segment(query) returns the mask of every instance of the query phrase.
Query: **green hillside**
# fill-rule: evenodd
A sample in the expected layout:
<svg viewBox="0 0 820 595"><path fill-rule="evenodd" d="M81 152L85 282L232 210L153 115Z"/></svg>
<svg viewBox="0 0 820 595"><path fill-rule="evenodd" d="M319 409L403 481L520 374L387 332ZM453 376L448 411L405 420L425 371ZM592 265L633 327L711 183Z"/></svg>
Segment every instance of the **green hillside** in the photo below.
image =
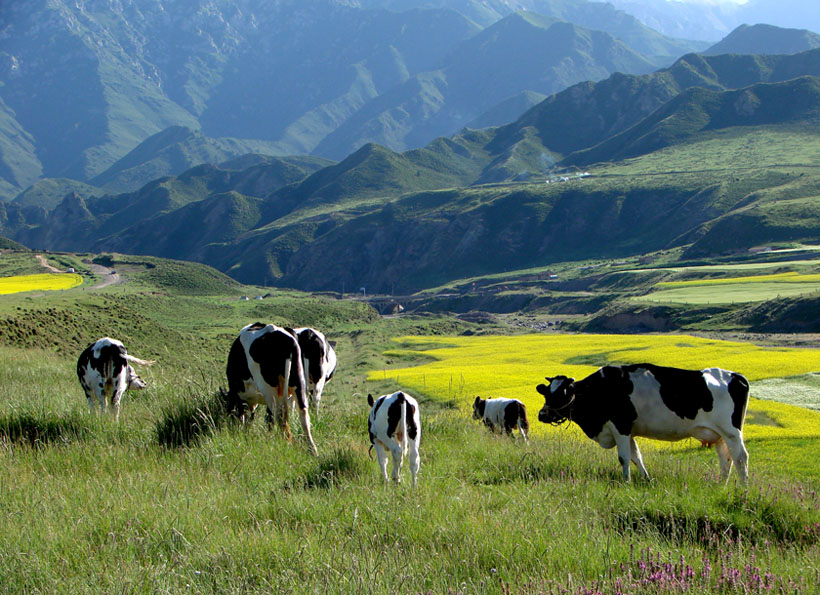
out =
<svg viewBox="0 0 820 595"><path fill-rule="evenodd" d="M178 126L169 128L148 138L106 170L92 179L91 183L104 189L110 193L132 191L157 178L178 174L202 163L217 164L249 153L273 155L282 153L281 147L272 142L225 138L210 138L195 130Z"/></svg>
<svg viewBox="0 0 820 595"><path fill-rule="evenodd" d="M813 199L820 194L817 188L816 128L820 105L820 49L791 56L686 56L664 71L642 76L614 75L598 83L582 83L550 97L510 125L439 139L424 148L398 153L371 143L330 165L305 158L263 158L251 155L225 166L202 165L152 182L135 192L88 198L79 193L68 194L49 214L6 203L0 222L0 233L30 247L65 250L117 251L203 261L243 282L335 291L365 286L371 292L410 292L475 277L577 260L632 257L673 248L688 257L711 258L729 252L742 252L766 242L813 242L816 228ZM555 27L575 36L578 28L518 13L498 26Z"/></svg>
<svg viewBox="0 0 820 595"><path fill-rule="evenodd" d="M815 125L820 117L820 79L813 77L802 77L781 83L754 85L741 90L722 92L695 87L686 90L638 124L592 148L574 153L566 158L562 163L583 166L604 161L616 161L655 151L670 145L686 142L701 132L734 127L767 125L780 126Z"/></svg>
<svg viewBox="0 0 820 595"><path fill-rule="evenodd" d="M86 200L96 196L101 196L106 193L103 189L67 178L45 178L37 181L16 196L12 202L21 207L40 207L46 210L51 210L61 202L67 194L75 193Z"/></svg>
<svg viewBox="0 0 820 595"><path fill-rule="evenodd" d="M564 155L594 146L635 125L685 90L694 87L717 90L736 89L763 82L780 82L807 75L820 76L820 48L792 56L752 56L736 55L704 56L692 54L685 56L666 69L642 76L617 74L597 83L585 82L553 95L521 116L517 121L498 129L492 147L497 152L511 149L521 138L534 137L549 152Z"/></svg>

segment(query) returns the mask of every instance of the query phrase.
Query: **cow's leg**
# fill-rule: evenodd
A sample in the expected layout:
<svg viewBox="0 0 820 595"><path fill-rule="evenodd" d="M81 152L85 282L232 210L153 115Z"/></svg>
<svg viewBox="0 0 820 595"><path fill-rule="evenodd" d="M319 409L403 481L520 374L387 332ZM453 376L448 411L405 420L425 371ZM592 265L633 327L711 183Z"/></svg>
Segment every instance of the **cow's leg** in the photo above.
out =
<svg viewBox="0 0 820 595"><path fill-rule="evenodd" d="M97 396L94 391L83 383L82 386L87 399L87 401L91 414L95 413L97 408L98 400Z"/></svg>
<svg viewBox="0 0 820 595"><path fill-rule="evenodd" d="M622 466L624 481L630 482L631 441L632 441L631 437L627 435L625 436L613 431L618 454L618 459Z"/></svg>
<svg viewBox="0 0 820 595"><path fill-rule="evenodd" d="M649 476L643 462L641 453L637 444L634 437L630 437L631 460L636 464L641 473L645 479L649 479Z"/></svg>
<svg viewBox="0 0 820 595"><path fill-rule="evenodd" d="M385 482L389 482L387 471L387 465L388 461L387 454L385 448L381 442L377 440L374 444L377 454L379 465L381 469L383 477Z"/></svg>
<svg viewBox="0 0 820 595"><path fill-rule="evenodd" d="M116 390L112 396L110 412L116 422L118 420L120 408L120 402L124 391Z"/></svg>
<svg viewBox="0 0 820 595"><path fill-rule="evenodd" d="M118 421L121 400L125 392L128 385L127 380L127 373L124 369L118 378L117 376L111 395L110 412L115 421Z"/></svg>
<svg viewBox="0 0 820 595"><path fill-rule="evenodd" d="M729 449L725 441L721 438L715 443L715 447L718 457L720 472L720 478L721 482L725 482L728 478L733 462Z"/></svg>
<svg viewBox="0 0 820 595"><path fill-rule="evenodd" d="M277 424L285 437L290 443L292 440L292 436L289 425L289 415L288 399L290 368L290 360L287 360L285 365L284 376L280 376L279 379L275 397L276 403Z"/></svg>
<svg viewBox="0 0 820 595"><path fill-rule="evenodd" d="M326 383L326 380L323 376L320 380L315 383L313 391L312 396L311 402L316 414L318 415L319 408L321 400L324 387Z"/></svg>
<svg viewBox="0 0 820 595"><path fill-rule="evenodd" d="M403 451L401 443L394 440L390 446L390 450L392 455L393 463L392 478L395 483L401 483L401 474L400 476L403 460Z"/></svg>
<svg viewBox="0 0 820 595"><path fill-rule="evenodd" d="M417 483L417 476L420 465L419 446L417 440L409 440L409 463L412 479L412 484L414 488Z"/></svg>
<svg viewBox="0 0 820 595"><path fill-rule="evenodd" d="M748 479L748 454L742 436L739 431L736 431L729 435L724 435L723 438L728 448L730 454L733 460L741 482L745 485Z"/></svg>
<svg viewBox="0 0 820 595"><path fill-rule="evenodd" d="M97 402L99 406L99 414L102 416L106 412L107 406L106 396L104 392L98 391L96 395L97 399Z"/></svg>

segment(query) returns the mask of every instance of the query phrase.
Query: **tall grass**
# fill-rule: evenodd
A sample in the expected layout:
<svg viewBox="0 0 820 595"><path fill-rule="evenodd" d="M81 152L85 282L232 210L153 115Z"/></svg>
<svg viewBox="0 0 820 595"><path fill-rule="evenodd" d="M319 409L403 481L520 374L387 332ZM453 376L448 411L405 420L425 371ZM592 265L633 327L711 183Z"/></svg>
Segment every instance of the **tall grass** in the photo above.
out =
<svg viewBox="0 0 820 595"><path fill-rule="evenodd" d="M125 396L119 424L89 413L71 361L46 352L0 348L5 365L0 368L0 572L5 592L362 592L559 592L614 591L617 584L638 580L641 570L683 559L700 578L693 592L745 592L745 566L760 568L796 592L810 593L820 557L818 480L794 478L787 468L759 464L762 445L750 444L753 481L748 491L718 485L715 453L674 449L646 453L653 480L624 485L612 453L564 432L523 442L493 435L456 408L422 397L422 463L418 487L383 485L366 433L367 405L351 389L383 393L390 385L363 381L353 366L342 368L328 387L326 403L313 425L320 456L310 456L294 423L295 441L290 443L259 419L244 427L226 420L215 397L221 370L205 376L154 372L150 388ZM357 348L345 338L339 348L351 363L374 347L357 335ZM719 581L731 570L741 573L734 588Z"/></svg>

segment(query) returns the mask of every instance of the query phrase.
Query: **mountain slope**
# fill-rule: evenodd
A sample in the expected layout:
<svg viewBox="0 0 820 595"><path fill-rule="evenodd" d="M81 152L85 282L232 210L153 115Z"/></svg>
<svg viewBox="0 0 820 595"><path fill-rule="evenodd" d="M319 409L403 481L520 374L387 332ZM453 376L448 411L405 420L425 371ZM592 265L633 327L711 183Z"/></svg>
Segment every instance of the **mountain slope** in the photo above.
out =
<svg viewBox="0 0 820 595"><path fill-rule="evenodd" d="M530 13L514 13L456 47L440 70L420 74L370 102L315 148L316 153L335 158L348 154L370 138L395 150L401 150L426 144L435 138L459 129L497 104L525 89L540 94L551 94L581 80L601 79L616 71L635 73L649 72L654 68L646 59L621 42L604 33L584 29L566 22L549 19ZM522 56L539 56L536 64Z"/></svg>
<svg viewBox="0 0 820 595"><path fill-rule="evenodd" d="M176 175L196 165L204 163L220 163L236 157L250 153L274 155L281 154L281 147L271 142L224 138L210 138L197 131L185 127L175 126L162 131L148 138L102 173L92 179L91 183L112 192L124 192L136 189L152 180L169 175Z"/></svg>
<svg viewBox="0 0 820 595"><path fill-rule="evenodd" d="M691 37L678 39L666 36L641 23L633 14L615 8L612 3L581 0L360 0L361 4L371 7L384 7L399 11L424 6L432 6L454 10L487 27L515 12L526 11L556 19L574 23L584 28L605 32L622 41L635 51L642 54L659 66L667 65L674 59L686 53L703 49L707 44L690 41Z"/></svg>
<svg viewBox="0 0 820 595"><path fill-rule="evenodd" d="M367 142L377 142L398 150L422 146L439 136L448 136L502 102L531 93L547 94L578 80L604 77L613 71L645 72L701 45L664 37L608 5L577 0L519 0L415 2L324 0L306 2L250 0L75 2L69 0L8 0L0 3L4 40L0 60L0 195L11 198L40 177L71 178L119 190L134 189L154 176L174 174L198 162L223 159L245 142L252 153L298 154L311 153L340 159ZM151 157L140 143L175 126L199 131L211 140L181 141ZM496 21L523 9L539 11L540 18L532 12L493 43ZM560 26L545 43L543 17L578 23ZM460 44L479 36L460 51ZM476 61L469 48L482 54Z"/></svg>
<svg viewBox="0 0 820 595"><path fill-rule="evenodd" d="M794 54L820 47L820 35L804 29L789 29L763 24L739 26L719 42L703 51L703 55L734 54Z"/></svg>
<svg viewBox="0 0 820 595"><path fill-rule="evenodd" d="M670 145L686 142L699 133L737 126L790 125L801 124L815 127L820 121L820 78L807 76L780 83L755 85L736 91L722 92L696 87L686 90L638 124L592 148L571 154L562 163L583 166L602 161L616 161L656 151Z"/></svg>
<svg viewBox="0 0 820 595"><path fill-rule="evenodd" d="M36 154L35 140L20 124L16 119L15 114L0 97L0 200L8 200L12 198L22 189L28 186L42 175L42 166ZM0 51L0 62L7 57ZM10 68L12 64L7 64L6 67Z"/></svg>
<svg viewBox="0 0 820 595"><path fill-rule="evenodd" d="M778 82L805 75L820 76L820 48L790 56L730 55L706 56L691 54L683 57L668 68L643 76L615 74L602 81L580 83L551 96L521 116L517 121L497 129L488 148L497 158L485 171L480 181L488 182L507 179L521 171L541 173L568 154L592 147L630 128L685 90L696 86L716 90L736 89L762 82Z"/></svg>
<svg viewBox="0 0 820 595"><path fill-rule="evenodd" d="M661 33L678 38L717 41L744 23L766 23L777 27L806 29L820 34L820 7L819 3L803 0L749 0L743 3L727 2L685 2L646 0L612 0L612 4L636 17L646 25Z"/></svg>

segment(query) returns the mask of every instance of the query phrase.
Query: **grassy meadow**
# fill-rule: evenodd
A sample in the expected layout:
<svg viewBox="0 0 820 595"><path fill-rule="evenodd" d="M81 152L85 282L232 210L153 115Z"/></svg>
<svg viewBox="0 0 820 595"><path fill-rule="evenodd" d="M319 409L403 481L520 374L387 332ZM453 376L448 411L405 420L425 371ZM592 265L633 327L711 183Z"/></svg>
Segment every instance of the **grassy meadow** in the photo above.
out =
<svg viewBox="0 0 820 595"><path fill-rule="evenodd" d="M500 396L510 386L526 398L545 374L582 373L606 361L673 360L682 365L727 365L762 383L816 371L810 350L776 350L694 337L518 336L514 348L509 337L462 337L463 332L510 333L509 329L432 316L382 318L364 303L276 291L265 300L240 300L267 290L239 286L196 265L118 256L112 263L127 282L93 291L87 284L61 293L0 295L0 592L159 592L668 593L814 592L820 580L820 475L806 462L818 448L816 413L777 402L754 401L748 428L752 481L748 489L718 485L715 452L682 444L645 450L651 480L622 484L615 455L570 431L537 429L534 406L528 402L534 432L530 443L494 436L469 417L465 403L473 394ZM336 341L340 367L326 390L321 413L312 420L319 457L310 457L295 423L295 443L289 444L259 418L245 428L228 419L216 394L224 379L224 357L239 327L254 320L317 326ZM418 487L383 485L374 456L368 454L366 394L382 394L398 387L419 396L422 412L421 470ZM119 424L90 414L75 373L76 357L87 343L105 334L121 338L132 354L158 362L139 371L150 387L124 396Z"/></svg>

